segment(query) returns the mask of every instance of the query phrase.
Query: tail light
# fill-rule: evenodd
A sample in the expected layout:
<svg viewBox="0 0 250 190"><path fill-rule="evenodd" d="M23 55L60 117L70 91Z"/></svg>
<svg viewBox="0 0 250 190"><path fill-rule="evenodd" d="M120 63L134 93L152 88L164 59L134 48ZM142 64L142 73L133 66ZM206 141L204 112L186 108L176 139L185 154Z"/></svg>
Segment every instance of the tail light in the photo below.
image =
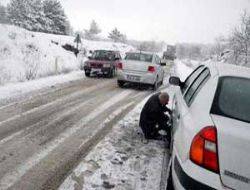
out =
<svg viewBox="0 0 250 190"><path fill-rule="evenodd" d="M154 73L155 71L155 67L153 66L149 66L148 68L148 72Z"/></svg>
<svg viewBox="0 0 250 190"><path fill-rule="evenodd" d="M190 152L190 160L196 164L200 166L216 173L219 173L218 153L217 148L217 131L215 127L211 126L207 127L206 127L199 132L194 138L191 145Z"/></svg>
<svg viewBox="0 0 250 190"><path fill-rule="evenodd" d="M122 70L123 68L123 67L122 63L118 63L117 66L117 68Z"/></svg>

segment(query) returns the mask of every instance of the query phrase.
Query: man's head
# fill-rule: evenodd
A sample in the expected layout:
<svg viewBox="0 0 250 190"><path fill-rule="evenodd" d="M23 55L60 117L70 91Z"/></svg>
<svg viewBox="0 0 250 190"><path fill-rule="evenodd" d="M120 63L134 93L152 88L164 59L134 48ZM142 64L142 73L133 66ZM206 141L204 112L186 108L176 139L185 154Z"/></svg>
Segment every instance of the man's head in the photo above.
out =
<svg viewBox="0 0 250 190"><path fill-rule="evenodd" d="M159 95L159 99L161 104L163 105L167 105L169 101L169 94L165 92L161 92Z"/></svg>

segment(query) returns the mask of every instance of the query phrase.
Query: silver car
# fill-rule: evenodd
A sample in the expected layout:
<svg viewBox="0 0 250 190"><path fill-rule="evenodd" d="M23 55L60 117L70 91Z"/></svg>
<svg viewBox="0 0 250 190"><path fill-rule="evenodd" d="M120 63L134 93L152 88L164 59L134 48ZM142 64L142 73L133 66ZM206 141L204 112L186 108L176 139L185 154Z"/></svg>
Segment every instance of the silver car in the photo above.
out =
<svg viewBox="0 0 250 190"><path fill-rule="evenodd" d="M126 53L125 59L117 65L117 79L118 85L119 87L123 87L125 83L131 83L146 84L150 85L156 90L159 86L163 84L164 76L164 70L162 66L166 64L162 63L161 65L161 60L159 56L158 55L154 53L142 52L128 52L130 53Z"/></svg>

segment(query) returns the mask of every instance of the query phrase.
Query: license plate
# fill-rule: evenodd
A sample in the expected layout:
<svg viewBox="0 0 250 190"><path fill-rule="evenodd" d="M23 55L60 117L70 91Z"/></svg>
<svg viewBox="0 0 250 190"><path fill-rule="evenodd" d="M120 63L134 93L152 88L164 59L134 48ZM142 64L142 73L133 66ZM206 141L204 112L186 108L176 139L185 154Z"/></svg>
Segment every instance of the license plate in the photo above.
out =
<svg viewBox="0 0 250 190"><path fill-rule="evenodd" d="M140 81L140 77L138 76L131 75L127 75L127 79L131 81L134 81L139 82Z"/></svg>
<svg viewBox="0 0 250 190"><path fill-rule="evenodd" d="M101 69L91 69L91 72L96 73L100 73L101 71Z"/></svg>

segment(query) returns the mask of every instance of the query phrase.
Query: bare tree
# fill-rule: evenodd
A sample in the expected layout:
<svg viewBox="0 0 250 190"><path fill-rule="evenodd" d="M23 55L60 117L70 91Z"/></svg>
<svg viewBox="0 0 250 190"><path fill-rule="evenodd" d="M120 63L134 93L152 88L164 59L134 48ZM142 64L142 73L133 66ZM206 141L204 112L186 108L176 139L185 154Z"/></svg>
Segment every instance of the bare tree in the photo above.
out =
<svg viewBox="0 0 250 190"><path fill-rule="evenodd" d="M230 46L233 51L234 55L235 64L241 64L248 65L250 60L249 55L250 57L250 16L245 10L241 17L241 24L239 27L235 28L232 35L230 39Z"/></svg>

